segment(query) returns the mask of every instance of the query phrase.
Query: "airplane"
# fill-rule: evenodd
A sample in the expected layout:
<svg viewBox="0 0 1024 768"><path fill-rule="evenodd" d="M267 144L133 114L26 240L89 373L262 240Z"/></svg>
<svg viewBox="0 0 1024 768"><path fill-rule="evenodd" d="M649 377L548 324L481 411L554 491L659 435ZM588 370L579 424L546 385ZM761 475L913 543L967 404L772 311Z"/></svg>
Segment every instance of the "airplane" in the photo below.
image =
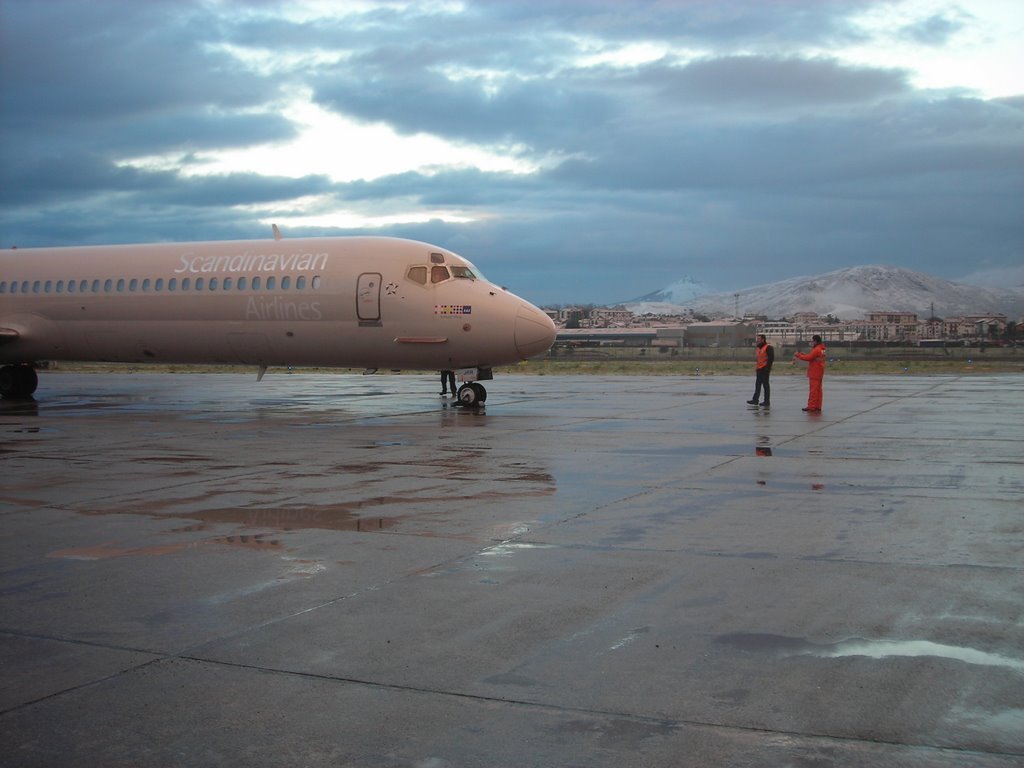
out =
<svg viewBox="0 0 1024 768"><path fill-rule="evenodd" d="M232 364L257 366L260 381L269 366L305 366L376 369L453 370L462 378L455 404L474 408L487 400L482 381L491 380L495 366L514 364L546 352L555 340L554 322L536 306L487 280L469 260L436 245L393 237L329 237L284 239L274 224L274 239L16 249L0 251L0 393L5 398L31 398L39 383L35 368L40 361L91 361L141 363Z"/></svg>

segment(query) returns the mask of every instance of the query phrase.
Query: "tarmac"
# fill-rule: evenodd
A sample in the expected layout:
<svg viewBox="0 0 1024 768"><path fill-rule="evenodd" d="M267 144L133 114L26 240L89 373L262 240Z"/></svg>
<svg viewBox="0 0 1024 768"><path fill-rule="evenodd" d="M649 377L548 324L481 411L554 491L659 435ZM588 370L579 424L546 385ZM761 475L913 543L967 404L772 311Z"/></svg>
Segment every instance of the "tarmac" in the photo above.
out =
<svg viewBox="0 0 1024 768"><path fill-rule="evenodd" d="M432 375L282 374L229 374L42 374L35 402L0 402L0 761L5 766L378 766L397 768L476 766L1022 766L1024 751L1024 375L826 376L824 413L803 414L807 383L800 377L776 377L771 409L748 408L754 377L497 376L480 411L452 407Z"/></svg>

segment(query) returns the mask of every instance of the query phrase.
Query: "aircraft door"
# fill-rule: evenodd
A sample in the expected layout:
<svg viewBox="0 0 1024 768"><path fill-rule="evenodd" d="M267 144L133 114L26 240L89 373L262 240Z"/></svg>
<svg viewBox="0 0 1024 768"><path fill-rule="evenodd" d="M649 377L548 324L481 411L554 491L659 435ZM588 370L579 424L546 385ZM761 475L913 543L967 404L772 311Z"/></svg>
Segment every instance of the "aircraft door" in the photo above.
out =
<svg viewBox="0 0 1024 768"><path fill-rule="evenodd" d="M357 316L360 326L381 326L380 302L382 275L378 273L364 273L358 276L356 302Z"/></svg>

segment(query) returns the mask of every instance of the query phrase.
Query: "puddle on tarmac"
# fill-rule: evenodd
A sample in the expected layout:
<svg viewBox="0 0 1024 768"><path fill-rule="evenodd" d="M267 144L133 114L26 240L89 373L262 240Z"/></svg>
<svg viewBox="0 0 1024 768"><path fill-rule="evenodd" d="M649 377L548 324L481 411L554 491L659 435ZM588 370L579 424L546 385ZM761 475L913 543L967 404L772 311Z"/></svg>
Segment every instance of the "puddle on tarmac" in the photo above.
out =
<svg viewBox="0 0 1024 768"><path fill-rule="evenodd" d="M766 653L783 657L804 656L827 658L863 657L872 659L928 657L948 659L974 665L1001 667L1024 673L1024 660L967 647L947 645L924 640L871 640L860 638L853 638L834 643L815 643L803 638L760 633L733 633L716 637L715 642L747 653Z"/></svg>
<svg viewBox="0 0 1024 768"><path fill-rule="evenodd" d="M55 551L47 554L47 558L89 561L106 560L127 557L153 557L171 554L210 545L218 545L258 551L268 551L279 552L285 549L280 541L263 534L215 537L198 541L147 547L123 547L110 542L90 547L72 548Z"/></svg>

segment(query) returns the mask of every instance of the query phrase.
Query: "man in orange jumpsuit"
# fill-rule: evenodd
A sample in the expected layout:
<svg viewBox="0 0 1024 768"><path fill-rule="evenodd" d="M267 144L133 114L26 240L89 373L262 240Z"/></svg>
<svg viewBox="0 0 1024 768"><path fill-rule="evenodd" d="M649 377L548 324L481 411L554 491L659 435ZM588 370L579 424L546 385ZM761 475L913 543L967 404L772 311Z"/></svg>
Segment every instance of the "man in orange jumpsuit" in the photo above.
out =
<svg viewBox="0 0 1024 768"><path fill-rule="evenodd" d="M814 335L812 339L814 346L807 354L796 352L794 358L808 362L807 374L809 385L808 406L801 410L808 412L821 412L822 407L823 393L822 385L826 362L826 348L819 335Z"/></svg>

